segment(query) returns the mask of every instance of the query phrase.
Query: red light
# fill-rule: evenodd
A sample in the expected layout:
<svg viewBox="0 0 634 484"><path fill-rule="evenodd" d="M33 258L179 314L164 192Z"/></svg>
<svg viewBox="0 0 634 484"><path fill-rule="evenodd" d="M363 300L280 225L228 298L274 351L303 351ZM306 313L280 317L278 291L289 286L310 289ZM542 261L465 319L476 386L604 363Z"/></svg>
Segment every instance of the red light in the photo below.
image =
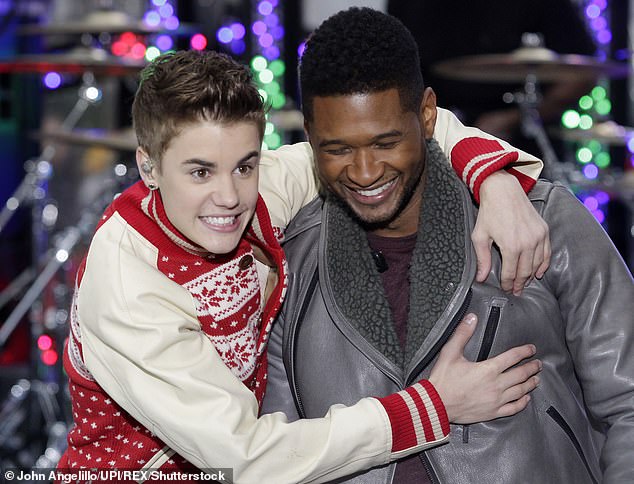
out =
<svg viewBox="0 0 634 484"><path fill-rule="evenodd" d="M39 349L43 351L51 349L53 342L52 338L48 335L40 335L37 340L37 345Z"/></svg>
<svg viewBox="0 0 634 484"><path fill-rule="evenodd" d="M131 46L137 41L137 38L135 34L131 32L125 32L121 34L120 39L123 42Z"/></svg>
<svg viewBox="0 0 634 484"><path fill-rule="evenodd" d="M193 35L190 41L190 44L193 50L204 50L207 45L207 39L204 35L200 34L197 34Z"/></svg>
<svg viewBox="0 0 634 484"><path fill-rule="evenodd" d="M127 45L126 43L119 41L112 43L112 53L116 56L123 56L128 53L129 49L128 43Z"/></svg>
<svg viewBox="0 0 634 484"><path fill-rule="evenodd" d="M146 50L146 46L144 44L140 43L136 43L131 47L130 51L130 55L135 59L142 59L145 55Z"/></svg>
<svg viewBox="0 0 634 484"><path fill-rule="evenodd" d="M44 351L41 355L41 359L44 364L51 366L55 364L58 360L58 355L56 351L54 350L49 350L51 349Z"/></svg>

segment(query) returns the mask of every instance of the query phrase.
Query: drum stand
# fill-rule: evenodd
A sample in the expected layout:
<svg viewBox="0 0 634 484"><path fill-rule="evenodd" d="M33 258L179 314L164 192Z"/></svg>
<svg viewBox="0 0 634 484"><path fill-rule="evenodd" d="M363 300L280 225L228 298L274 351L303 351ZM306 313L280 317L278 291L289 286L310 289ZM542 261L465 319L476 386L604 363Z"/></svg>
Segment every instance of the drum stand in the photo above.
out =
<svg viewBox="0 0 634 484"><path fill-rule="evenodd" d="M70 416L65 415L60 403L69 401L59 391L64 387L58 382L43 382L37 379L21 379L12 388L9 396L0 408L0 467L52 468L56 465L66 446L66 435ZM78 244L91 236L105 207L111 202L115 195L133 175L115 169L115 175L110 178L103 188L102 192L84 213L77 224L67 228L54 238L53 248L46 253L45 262L41 271L8 318L0 330L0 348L4 344L13 330L27 312L34 304L58 271L68 259ZM38 458L33 451L28 451L27 439L20 436L17 429L26 422L30 427L26 436L40 435L43 427L47 446ZM58 334L54 339L61 343L65 339L69 314L68 309L57 309L52 333L60 329L64 330L63 334ZM67 290L57 294L60 300L55 302L58 308L69 308L71 303L68 296L71 291ZM1 457L12 454L15 458L6 464ZM32 339L36 340L37 334L32 328ZM62 357L63 345L59 346L58 353ZM32 377L36 376L32 370Z"/></svg>
<svg viewBox="0 0 634 484"><path fill-rule="evenodd" d="M2 305L21 292L33 280L32 284L0 328L0 350L22 318L32 307L78 243L92 232L104 208L112 199L117 185L112 176L92 208L84 212L77 225L66 228L57 236L53 238L53 247L42 257L38 252L40 240L35 240L41 228L38 224L43 215L41 204L47 194L47 183L52 174L50 161L55 154L55 148L48 144L36 159L25 162L26 175L11 197L7 201L0 214L0 232L20 206L30 204L33 208L34 263L12 282L0 295ZM32 353L29 366L29 379L21 379L12 386L9 396L0 405L0 468L12 467L29 469L35 467L50 468L56 465L65 447L69 416L65 416L61 406L60 383L39 381ZM63 131L71 132L88 108L100 100L100 91L95 87L93 74L87 71L84 75L77 101L61 125ZM57 310L53 330L66 326L68 310ZM31 317L31 345L41 332ZM70 300L59 301L58 307L70 307ZM54 340L63 341L65 334ZM58 361L58 371L61 376L61 365ZM58 347L58 354L62 355L63 349ZM44 429L44 443L40 443ZM43 267L37 276L39 266ZM72 291L64 291L64 296Z"/></svg>
<svg viewBox="0 0 634 484"><path fill-rule="evenodd" d="M567 185L571 183L571 177L575 176L565 163L560 162L544 127L538 108L541 97L537 76L533 74L528 74L525 79L524 83L523 90L512 94L507 92L503 100L508 103L516 103L520 110L520 125L522 132L526 137L534 140L542 154L542 160L544 163L544 169L542 175L552 181L558 181Z"/></svg>
<svg viewBox="0 0 634 484"><path fill-rule="evenodd" d="M25 164L26 175L12 195L6 202L0 213L0 233L2 231L17 209L22 205L34 200L41 199L45 196L45 191L42 186L52 176L50 161L55 154L55 148L51 145L47 145L35 160L28 160ZM79 90L77 101L61 125L61 131L68 132L72 131L88 108L100 101L100 91L95 85L94 75L88 71L82 78L82 85Z"/></svg>

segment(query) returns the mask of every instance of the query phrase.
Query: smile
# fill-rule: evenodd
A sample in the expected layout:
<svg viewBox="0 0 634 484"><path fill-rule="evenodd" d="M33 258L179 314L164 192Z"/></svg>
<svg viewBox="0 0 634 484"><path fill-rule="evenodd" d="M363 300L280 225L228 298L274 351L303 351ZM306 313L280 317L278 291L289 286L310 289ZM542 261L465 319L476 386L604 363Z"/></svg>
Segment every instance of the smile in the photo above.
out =
<svg viewBox="0 0 634 484"><path fill-rule="evenodd" d="M396 181L396 179L394 179L389 182L377 188L370 190L355 190L356 192L365 197L374 197L379 195L390 189Z"/></svg>
<svg viewBox="0 0 634 484"><path fill-rule="evenodd" d="M200 217L200 219L205 225L214 230L227 231L235 230L235 229L239 224L239 216L225 216L221 217L217 216L208 216L206 217Z"/></svg>

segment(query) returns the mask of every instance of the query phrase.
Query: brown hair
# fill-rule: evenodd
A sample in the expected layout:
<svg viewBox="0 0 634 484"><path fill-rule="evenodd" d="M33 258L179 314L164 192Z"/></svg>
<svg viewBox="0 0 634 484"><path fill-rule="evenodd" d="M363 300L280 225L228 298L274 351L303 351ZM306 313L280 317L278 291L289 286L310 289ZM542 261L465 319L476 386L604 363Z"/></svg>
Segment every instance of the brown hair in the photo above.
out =
<svg viewBox="0 0 634 484"><path fill-rule="evenodd" d="M262 139L265 122L265 111L262 99L248 69L226 55L212 51L180 51L164 54L158 57L141 71L141 79L132 107L133 125L139 146L144 150L159 169L161 159L172 139L179 134L184 125L204 120L230 124L235 122L248 121L257 123Z"/></svg>

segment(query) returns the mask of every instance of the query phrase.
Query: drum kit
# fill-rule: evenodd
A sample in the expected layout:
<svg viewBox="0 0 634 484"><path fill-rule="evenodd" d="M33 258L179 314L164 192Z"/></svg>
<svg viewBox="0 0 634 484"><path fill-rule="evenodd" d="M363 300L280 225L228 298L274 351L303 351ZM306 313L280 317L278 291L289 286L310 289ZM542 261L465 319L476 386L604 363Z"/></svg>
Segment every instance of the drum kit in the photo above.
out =
<svg viewBox="0 0 634 484"><path fill-rule="evenodd" d="M536 142L545 165L543 174L550 179L559 181L573 188L584 187L590 189L595 185L599 189L609 187L612 192L617 191L631 206L634 201L634 183L629 180L615 182L615 174L606 174L607 183L585 180L582 174L568 163L559 161L539 114L541 84L575 80L621 79L630 75L632 68L628 64L581 55L559 54L544 47L539 34L525 33L522 37L522 47L505 54L490 54L452 58L434 65L434 71L437 75L455 80L468 82L522 84L524 88L517 92L504 94L504 102L517 104L520 110L522 132ZM555 129L550 133L563 141L578 142L594 140L609 146L624 146L634 139L634 128L622 126L610 121L596 123L591 129Z"/></svg>
<svg viewBox="0 0 634 484"><path fill-rule="evenodd" d="M115 195L138 178L133 164L117 163L109 169L86 207L82 207L78 221L56 231L56 205L48 193L49 182L54 180L52 161L62 144L87 149L103 149L124 156L131 156L137 145L132 130L79 129L77 125L87 111L102 101L102 91L99 85L106 78L130 78L139 74L146 62L110 55L104 40L126 32L142 35L166 34L180 36L194 31L191 27L182 25L175 29L129 21L126 15L108 9L90 15L81 21L46 25L25 25L18 30L18 35L37 36L58 35L81 36L81 46L64 53L25 55L0 60L0 74L17 75L45 75L51 71L77 78L81 82L74 104L58 127L30 133L30 139L39 141L42 148L39 155L25 162L25 176L0 211L0 234L20 207L30 207L34 252L33 263L0 292L0 309L16 301L8 316L0 325L0 352L4 349L8 339L23 320L28 320L32 348L27 377L20 379L12 386L6 399L0 402L0 468L54 468L66 445L65 437L70 424L70 409L61 362L64 342L67 333L70 302L75 267L70 263L91 236L103 210ZM51 335L54 342L58 361L44 371L36 350L38 338L44 334Z"/></svg>

